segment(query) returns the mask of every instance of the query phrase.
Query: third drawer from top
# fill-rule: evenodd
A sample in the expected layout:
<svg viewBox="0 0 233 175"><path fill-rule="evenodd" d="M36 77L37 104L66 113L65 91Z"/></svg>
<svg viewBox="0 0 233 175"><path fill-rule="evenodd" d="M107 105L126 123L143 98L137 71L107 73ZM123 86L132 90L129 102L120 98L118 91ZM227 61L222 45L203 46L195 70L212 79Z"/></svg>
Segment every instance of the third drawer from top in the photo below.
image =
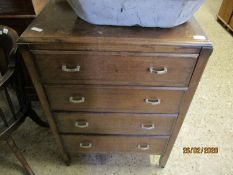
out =
<svg viewBox="0 0 233 175"><path fill-rule="evenodd" d="M171 133L177 117L177 114L141 114L119 113L104 113L76 112L74 113L64 112L62 113L54 113L54 117L56 121L60 133L79 134L114 134L137 135L170 135Z"/></svg>

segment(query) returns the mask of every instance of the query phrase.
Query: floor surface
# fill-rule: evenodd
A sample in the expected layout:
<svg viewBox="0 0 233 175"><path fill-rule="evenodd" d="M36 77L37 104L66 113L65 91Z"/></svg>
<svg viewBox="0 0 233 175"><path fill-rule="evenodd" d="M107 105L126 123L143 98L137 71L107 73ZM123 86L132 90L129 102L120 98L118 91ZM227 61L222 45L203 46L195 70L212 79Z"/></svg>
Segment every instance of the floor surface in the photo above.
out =
<svg viewBox="0 0 233 175"><path fill-rule="evenodd" d="M165 168L160 170L156 164L159 157L134 154L116 154L100 155L96 154L82 155L74 159L70 167L65 166L59 156L57 148L53 138L51 132L46 129L40 128L28 119L25 123L14 136L18 145L23 151L26 158L37 175L179 175L233 175L233 79L233 38L223 27L216 22L216 15L222 0L207 0L205 4L196 15L196 17L202 27L213 43L214 47L214 51L207 66L184 123L171 154L168 162ZM0 175L18 175L22 174L22 169L5 143L0 143ZM193 154L183 155L183 147L200 147L202 146L219 147L219 154ZM38 113L43 116L37 104L35 104Z"/></svg>

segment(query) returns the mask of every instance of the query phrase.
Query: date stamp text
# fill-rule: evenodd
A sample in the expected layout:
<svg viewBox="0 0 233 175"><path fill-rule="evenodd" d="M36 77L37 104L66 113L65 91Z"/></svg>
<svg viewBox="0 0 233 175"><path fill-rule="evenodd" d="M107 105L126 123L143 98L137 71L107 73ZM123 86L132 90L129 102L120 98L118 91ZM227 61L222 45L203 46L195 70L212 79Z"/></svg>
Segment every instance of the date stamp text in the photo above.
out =
<svg viewBox="0 0 233 175"><path fill-rule="evenodd" d="M219 151L218 147L183 147L183 154L217 154Z"/></svg>

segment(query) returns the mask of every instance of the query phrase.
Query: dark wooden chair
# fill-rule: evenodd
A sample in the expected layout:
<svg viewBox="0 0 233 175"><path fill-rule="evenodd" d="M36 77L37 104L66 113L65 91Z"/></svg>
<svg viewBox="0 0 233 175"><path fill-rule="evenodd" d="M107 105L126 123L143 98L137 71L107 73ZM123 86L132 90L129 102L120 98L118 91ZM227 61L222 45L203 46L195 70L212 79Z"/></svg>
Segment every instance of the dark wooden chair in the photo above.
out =
<svg viewBox="0 0 233 175"><path fill-rule="evenodd" d="M26 171L30 175L34 174L32 170L18 148L15 143L11 135L13 131L15 131L24 121L27 116L28 116L41 126L48 127L48 124L40 119L31 107L31 103L27 98L24 91L22 77L22 71L18 68L17 49L16 41L18 37L17 33L12 29L4 26L0 26L0 140L6 141L9 146Z"/></svg>

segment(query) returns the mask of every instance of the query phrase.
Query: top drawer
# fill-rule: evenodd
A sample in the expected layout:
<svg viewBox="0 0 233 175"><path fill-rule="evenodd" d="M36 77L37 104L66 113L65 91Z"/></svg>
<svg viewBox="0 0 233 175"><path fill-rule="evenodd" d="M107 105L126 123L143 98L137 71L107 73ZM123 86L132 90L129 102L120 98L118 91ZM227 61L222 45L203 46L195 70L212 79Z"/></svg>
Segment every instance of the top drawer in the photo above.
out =
<svg viewBox="0 0 233 175"><path fill-rule="evenodd" d="M155 54L127 53L105 52L66 51L33 51L34 59L43 82L49 84L113 84L126 85L171 86L187 86L189 82L198 54Z"/></svg>

